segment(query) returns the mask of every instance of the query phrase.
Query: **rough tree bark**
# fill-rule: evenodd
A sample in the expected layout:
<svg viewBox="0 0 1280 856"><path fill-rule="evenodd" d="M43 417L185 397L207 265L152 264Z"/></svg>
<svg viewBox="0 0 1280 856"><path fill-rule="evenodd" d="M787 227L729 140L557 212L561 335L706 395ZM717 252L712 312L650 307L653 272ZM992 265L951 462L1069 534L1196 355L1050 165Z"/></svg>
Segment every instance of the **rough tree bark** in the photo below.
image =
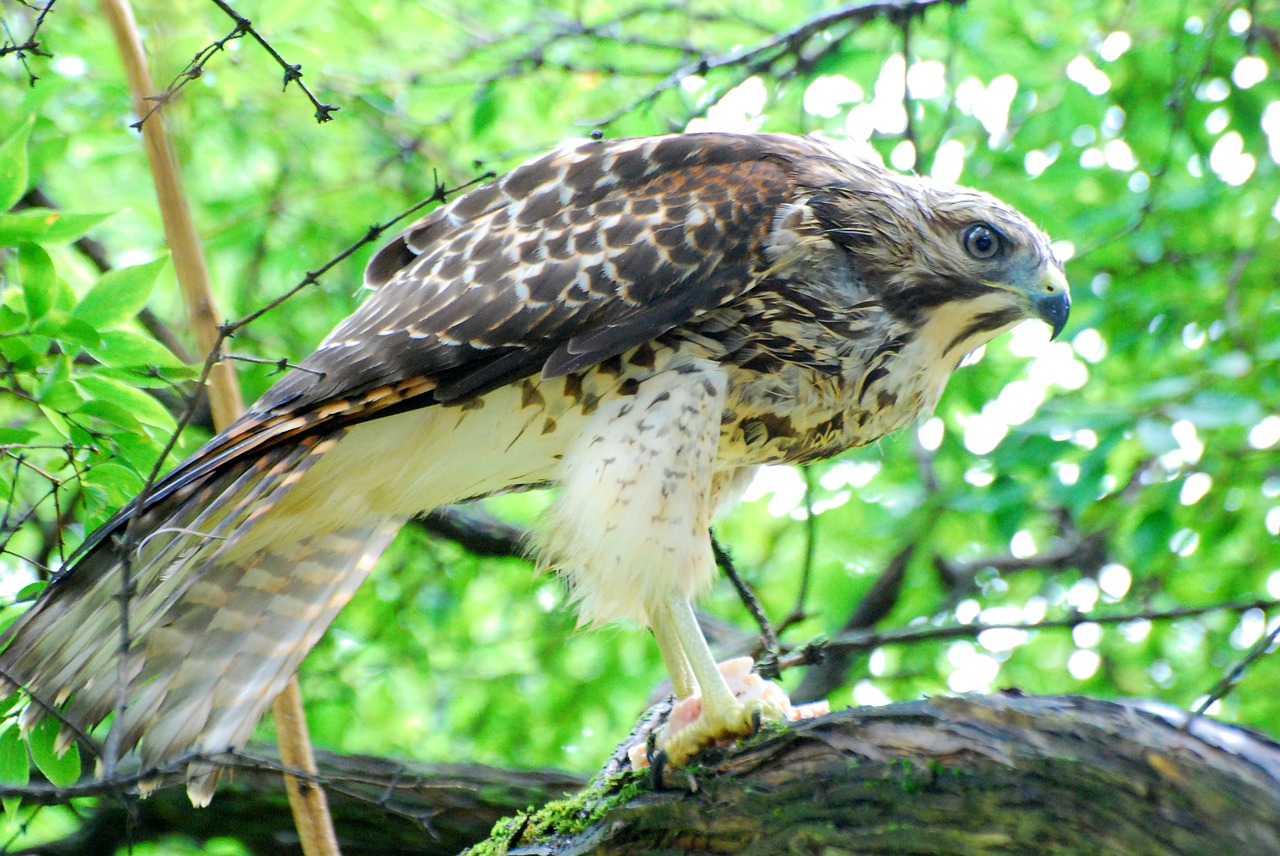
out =
<svg viewBox="0 0 1280 856"><path fill-rule="evenodd" d="M580 785L573 776L460 767L411 769L375 758L323 758L344 854L450 854L483 836L499 814L515 814L478 852L546 856L577 854L930 854L936 856L991 854L1124 854L1128 856L1280 854L1280 745L1255 733L1145 702L1115 703L1075 697L1029 697L1007 693L988 697L944 698L841 712L784 729L770 729L731 750L712 754L691 770L665 770L658 790L652 773L617 777L576 799L527 816L517 813ZM120 802L105 798L81 836L38 851L49 854L104 853L125 842L175 835L239 837L256 853L295 853L288 812L275 775L240 772L207 810L191 810L177 788L156 795L129 812Z"/></svg>
<svg viewBox="0 0 1280 856"><path fill-rule="evenodd" d="M514 856L588 854L774 854L975 856L979 854L1124 854L1130 856L1185 854L1280 854L1280 746L1257 734L1154 705L1113 703L1075 697L1026 697L1011 692L991 697L946 698L845 711L759 738L695 770L668 772L663 781L668 790L643 792L611 805L600 817L571 834L526 841L527 833L490 850Z"/></svg>

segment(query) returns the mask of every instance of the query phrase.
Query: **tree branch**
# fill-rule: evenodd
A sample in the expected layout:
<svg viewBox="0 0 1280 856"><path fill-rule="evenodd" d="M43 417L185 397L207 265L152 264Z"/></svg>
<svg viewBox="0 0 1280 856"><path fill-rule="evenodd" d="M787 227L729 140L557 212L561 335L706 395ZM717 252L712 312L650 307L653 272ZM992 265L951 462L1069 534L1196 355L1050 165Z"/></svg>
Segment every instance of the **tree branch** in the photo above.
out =
<svg viewBox="0 0 1280 856"><path fill-rule="evenodd" d="M742 68L747 76L759 73L768 73L780 79L788 75L777 71L777 66L789 57L799 58L802 50L815 36L841 24L849 24L851 29L839 38L847 38L858 28L877 18L885 17L897 20L903 15L919 14L925 9L943 2L953 5L963 5L964 0L859 0L819 14L793 27L778 33L753 46L710 57L704 57L678 68L643 95L621 108L603 117L585 123L592 126L604 127L675 88L689 76L702 76L715 69Z"/></svg>

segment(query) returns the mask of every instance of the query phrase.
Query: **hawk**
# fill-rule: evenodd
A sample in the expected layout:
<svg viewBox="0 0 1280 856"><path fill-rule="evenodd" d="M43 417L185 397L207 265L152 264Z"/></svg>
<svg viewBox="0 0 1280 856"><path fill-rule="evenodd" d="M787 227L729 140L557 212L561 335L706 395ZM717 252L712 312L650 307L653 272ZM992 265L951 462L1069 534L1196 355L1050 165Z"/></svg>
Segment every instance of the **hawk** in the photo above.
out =
<svg viewBox="0 0 1280 856"><path fill-rule="evenodd" d="M875 441L934 409L950 374L967 353L1024 319L1039 317L1059 333L1070 311L1067 281L1045 235L1017 211L984 193L903 175L808 137L706 133L591 142L555 151L437 209L401 232L372 257L364 277L373 294L239 419L95 532L6 635L0 666L4 691L26 691L25 725L57 708L69 741L117 709L121 752L136 748L144 768L185 755L192 800L207 803L219 771L205 756L238 748L405 521L436 506L533 486L559 485L559 494L533 545L541 567L564 574L585 624L631 620L652 629L678 698L702 697L698 721L665 739L677 764L712 741L749 732L760 705L735 699L701 635L691 605L715 577L708 530L715 511L733 502L759 464L812 461Z"/></svg>

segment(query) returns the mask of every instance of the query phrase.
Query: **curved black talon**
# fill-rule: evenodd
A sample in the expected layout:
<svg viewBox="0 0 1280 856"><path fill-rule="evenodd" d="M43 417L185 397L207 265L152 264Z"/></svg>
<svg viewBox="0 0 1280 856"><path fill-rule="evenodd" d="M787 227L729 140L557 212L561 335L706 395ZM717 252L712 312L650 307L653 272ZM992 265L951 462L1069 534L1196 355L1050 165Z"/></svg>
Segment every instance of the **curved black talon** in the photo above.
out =
<svg viewBox="0 0 1280 856"><path fill-rule="evenodd" d="M655 749L651 747L648 750L648 757L650 764L650 772L649 781L651 790L656 792L664 790L663 779L663 774L669 759L667 752L663 749Z"/></svg>

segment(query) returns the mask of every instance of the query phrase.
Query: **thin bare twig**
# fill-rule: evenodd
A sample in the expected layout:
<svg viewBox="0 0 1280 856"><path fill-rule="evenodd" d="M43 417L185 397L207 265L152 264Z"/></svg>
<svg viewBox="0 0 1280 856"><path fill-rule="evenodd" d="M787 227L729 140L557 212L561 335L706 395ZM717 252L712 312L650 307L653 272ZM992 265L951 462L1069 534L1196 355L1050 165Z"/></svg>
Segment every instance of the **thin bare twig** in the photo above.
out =
<svg viewBox="0 0 1280 856"><path fill-rule="evenodd" d="M765 652L757 665L757 670L766 677L777 677L776 659L781 649L778 637L759 600L750 586L737 572L732 557L712 532L711 543L716 562L734 586L740 598L759 626L762 646Z"/></svg>
<svg viewBox="0 0 1280 856"><path fill-rule="evenodd" d="M1189 718L1183 728L1188 728L1194 719L1205 714L1212 705L1226 697L1241 680L1249 667L1264 656L1280 636L1280 621L1276 621L1276 627L1261 637L1244 657L1227 671Z"/></svg>
<svg viewBox="0 0 1280 856"><path fill-rule="evenodd" d="M339 107L321 103L303 81L303 75L300 64L289 64L252 25L251 21L238 13L229 5L221 0L212 0L215 4L236 23L237 30L252 37L284 70L284 89L292 82L303 91L315 109L315 119L320 123L330 121Z"/></svg>
<svg viewBox="0 0 1280 856"><path fill-rule="evenodd" d="M315 108L315 119L322 124L333 119L333 113L340 109L338 106L321 103L302 80L303 75L300 64L291 64L253 27L252 22L222 0L212 0L236 24L227 35L198 51L186 67L177 74L164 91L144 98L153 104L131 127L140 130L151 116L174 99L185 86L202 75L206 64L232 41L248 36L258 43L284 71L284 88L293 82L300 88Z"/></svg>
<svg viewBox="0 0 1280 856"><path fill-rule="evenodd" d="M830 36L834 41L841 41L849 37L860 27L876 18L918 14L927 8L944 2L953 5L963 5L964 0L859 0L816 15L753 46L710 57L704 57L678 68L640 97L608 115L583 123L595 127L605 127L678 86L688 77L705 75L712 70L734 67L744 69L743 78L759 73L768 73L779 78L789 77L788 70L779 71L779 66L789 60L799 64L803 62L802 51L812 38L839 25L849 25L848 32ZM830 49L825 43L823 49Z"/></svg>
<svg viewBox="0 0 1280 856"><path fill-rule="evenodd" d="M46 17L52 10L56 0L49 0L44 6L39 8L37 17L27 38L20 43L13 36L8 26L7 22L1 21L5 35L5 40L0 45L0 57L12 54L16 55L22 64L27 76L29 85L34 86L39 77L32 72L27 62L27 56L32 55L51 58L52 54L42 49L41 43L37 38L40 29L44 22Z"/></svg>
<svg viewBox="0 0 1280 856"><path fill-rule="evenodd" d="M1280 599L1260 599L1246 602L1229 602L1190 607L1178 607L1165 610L1145 610L1123 614L1098 616L1081 613L1062 619L1025 623L976 623L935 627L911 627L881 632L869 631L841 634L826 643L828 648L868 651L887 644L915 644L921 642L974 637L987 630L1016 630L1032 632L1054 629L1072 629L1083 624L1115 625L1139 621L1169 621L1216 612L1243 612L1251 609L1268 610L1280 607ZM791 656L783 659L784 669Z"/></svg>

